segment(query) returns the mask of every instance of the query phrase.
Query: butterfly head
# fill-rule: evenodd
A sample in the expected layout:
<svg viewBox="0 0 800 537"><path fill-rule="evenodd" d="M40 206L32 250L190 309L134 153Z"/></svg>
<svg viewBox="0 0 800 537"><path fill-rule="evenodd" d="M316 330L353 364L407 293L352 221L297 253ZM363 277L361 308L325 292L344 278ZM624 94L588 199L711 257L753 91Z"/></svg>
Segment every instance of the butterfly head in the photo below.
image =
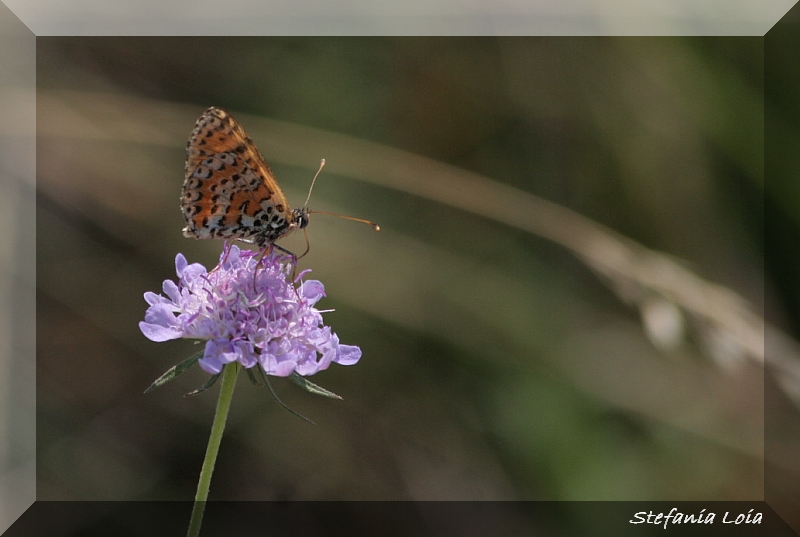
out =
<svg viewBox="0 0 800 537"><path fill-rule="evenodd" d="M300 229L304 229L308 225L309 221L309 211L307 207L301 207L303 208L292 209L292 223L293 227Z"/></svg>

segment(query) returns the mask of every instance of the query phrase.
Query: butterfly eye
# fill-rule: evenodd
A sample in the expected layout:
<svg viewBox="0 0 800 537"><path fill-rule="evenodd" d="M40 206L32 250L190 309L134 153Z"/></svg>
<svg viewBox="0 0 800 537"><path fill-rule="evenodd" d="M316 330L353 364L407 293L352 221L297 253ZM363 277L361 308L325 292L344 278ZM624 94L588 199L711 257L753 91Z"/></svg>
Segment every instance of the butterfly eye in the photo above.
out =
<svg viewBox="0 0 800 537"><path fill-rule="evenodd" d="M295 212L295 221L297 222L297 226L300 230L304 228L309 224L309 219L307 213L301 211Z"/></svg>

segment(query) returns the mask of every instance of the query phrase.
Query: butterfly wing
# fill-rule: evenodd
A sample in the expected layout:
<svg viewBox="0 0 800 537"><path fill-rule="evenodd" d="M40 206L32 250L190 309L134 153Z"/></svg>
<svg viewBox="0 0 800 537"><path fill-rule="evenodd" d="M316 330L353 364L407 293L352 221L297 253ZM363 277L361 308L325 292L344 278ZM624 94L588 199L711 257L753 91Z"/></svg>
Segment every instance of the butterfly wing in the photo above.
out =
<svg viewBox="0 0 800 537"><path fill-rule="evenodd" d="M255 145L238 122L224 110L211 107L198 120L187 144L187 156L182 197L182 211L187 224L183 231L186 237L202 239L210 238L237 239L253 242L262 247L273 242L292 228L293 215L288 206L287 201L272 172Z"/></svg>

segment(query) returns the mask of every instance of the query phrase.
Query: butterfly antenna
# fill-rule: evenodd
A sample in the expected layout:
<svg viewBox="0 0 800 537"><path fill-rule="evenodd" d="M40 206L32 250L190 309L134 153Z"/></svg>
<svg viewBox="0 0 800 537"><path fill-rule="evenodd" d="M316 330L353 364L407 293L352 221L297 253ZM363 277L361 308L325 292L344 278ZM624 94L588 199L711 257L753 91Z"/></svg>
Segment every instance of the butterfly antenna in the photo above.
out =
<svg viewBox="0 0 800 537"><path fill-rule="evenodd" d="M307 207L312 192L317 178L321 172L324 167L326 163L325 159L321 159L320 165L312 181L311 185L309 189L308 194L303 207Z"/></svg>
<svg viewBox="0 0 800 537"><path fill-rule="evenodd" d="M322 214L339 217L345 219L370 225L376 232L380 230L380 226L372 221L367 220L324 211L312 210L307 210L308 203L316 180L326 163L325 159L321 159L320 166L313 179L305 202L303 207L305 208L307 213ZM303 257L308 252L308 248L305 253L299 257ZM307 242L307 248L309 246ZM306 239L307 241L307 234Z"/></svg>
<svg viewBox="0 0 800 537"><path fill-rule="evenodd" d="M325 211L309 210L308 213L319 214L323 214L337 217L370 225L376 232L381 230L380 226L376 223L369 220L357 218L353 217Z"/></svg>

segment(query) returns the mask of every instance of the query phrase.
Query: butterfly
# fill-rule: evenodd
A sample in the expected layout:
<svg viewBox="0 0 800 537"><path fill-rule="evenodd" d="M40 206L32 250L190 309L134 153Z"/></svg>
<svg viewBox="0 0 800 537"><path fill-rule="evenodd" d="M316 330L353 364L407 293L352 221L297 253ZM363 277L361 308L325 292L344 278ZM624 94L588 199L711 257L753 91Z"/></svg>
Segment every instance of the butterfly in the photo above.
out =
<svg viewBox="0 0 800 537"><path fill-rule="evenodd" d="M303 208L290 209L286 198L269 166L252 140L234 117L220 108L211 107L206 110L197 121L188 141L184 181L181 200L182 212L187 225L183 230L184 237L200 239L219 238L229 241L238 240L253 244L263 249L273 246L293 256L291 252L273 243L296 229L305 229L309 222L309 213L333 214L308 210L307 204L317 176L315 175ZM340 215L333 215L369 224L378 232L381 228L371 221Z"/></svg>

